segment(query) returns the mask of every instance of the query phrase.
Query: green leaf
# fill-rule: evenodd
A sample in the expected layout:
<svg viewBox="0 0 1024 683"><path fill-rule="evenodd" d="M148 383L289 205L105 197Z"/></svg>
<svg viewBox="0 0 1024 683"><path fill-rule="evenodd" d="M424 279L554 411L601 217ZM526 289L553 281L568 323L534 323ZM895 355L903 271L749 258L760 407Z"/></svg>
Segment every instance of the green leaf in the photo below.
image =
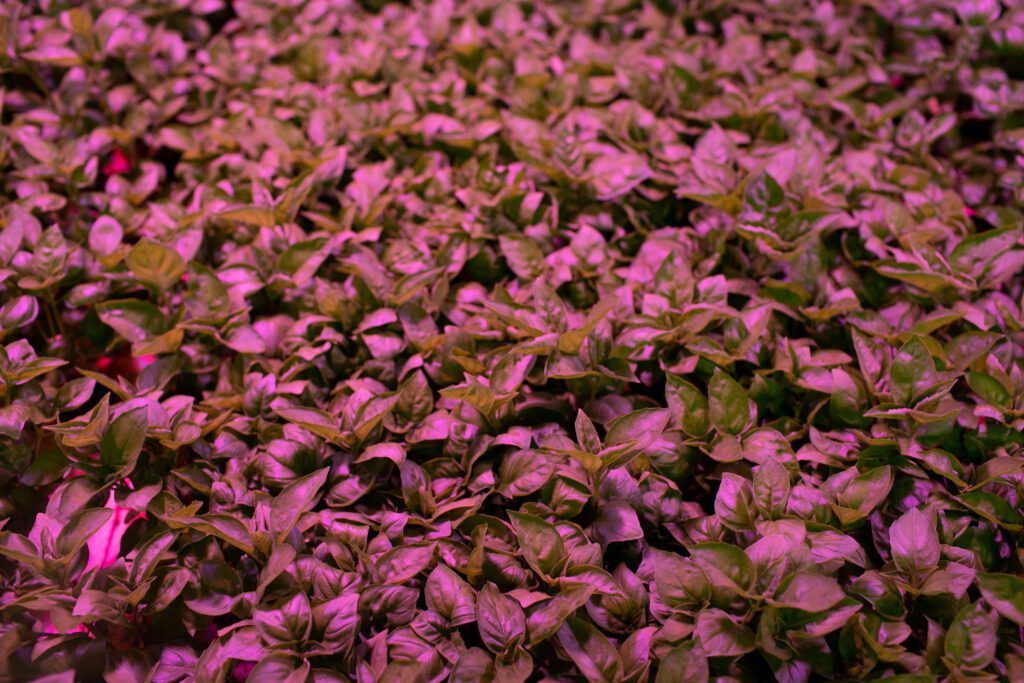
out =
<svg viewBox="0 0 1024 683"><path fill-rule="evenodd" d="M839 498L841 503L865 516L884 502L892 489L895 478L892 467L885 465L867 471L858 475L848 483L840 493Z"/></svg>
<svg viewBox="0 0 1024 683"><path fill-rule="evenodd" d="M499 242L501 252L513 273L518 277L528 281L540 277L545 269L544 255L536 243L526 237L518 235L500 235Z"/></svg>
<svg viewBox="0 0 1024 683"><path fill-rule="evenodd" d="M959 278L955 278L945 274L923 270L919 265L908 263L901 263L890 260L872 262L872 267L880 274L892 279L907 283L928 293L936 295L954 290L962 290L972 291L973 286Z"/></svg>
<svg viewBox="0 0 1024 683"><path fill-rule="evenodd" d="M578 410L575 425L575 431L578 444L582 450L594 454L598 453L602 447L601 440L592 421L582 410Z"/></svg>
<svg viewBox="0 0 1024 683"><path fill-rule="evenodd" d="M359 631L360 619L358 608L358 594L353 592L340 595L314 606L312 610L313 623L315 632L324 634L321 641L333 654L345 657L349 656L353 649Z"/></svg>
<svg viewBox="0 0 1024 683"><path fill-rule="evenodd" d="M510 510L509 517L520 544L520 549L526 562L543 577L556 577L562 574L569 559L562 538L555 527L540 518Z"/></svg>
<svg viewBox="0 0 1024 683"><path fill-rule="evenodd" d="M758 507L772 519L776 519L785 513L791 489L790 474L786 467L777 459L771 459L759 466L754 475L753 486L753 494Z"/></svg>
<svg viewBox="0 0 1024 683"><path fill-rule="evenodd" d="M846 597L838 583L833 579L820 574L808 573L798 573L790 575L784 579L776 593L774 598L768 600L769 604L778 607L796 609L812 613L828 611Z"/></svg>
<svg viewBox="0 0 1024 683"><path fill-rule="evenodd" d="M618 304L618 298L613 296L601 301L591 309L581 327L571 330L560 335L558 341L558 348L562 353L573 354L578 354L584 340L597 326Z"/></svg>
<svg viewBox="0 0 1024 683"><path fill-rule="evenodd" d="M260 574L260 580L256 590L257 596L261 598L270 584L291 566L295 558L297 553L294 547L286 544L277 544L273 548Z"/></svg>
<svg viewBox="0 0 1024 683"><path fill-rule="evenodd" d="M692 436L701 437L707 434L710 428L708 400L700 390L692 384L680 377L672 374L666 374L666 401L674 423L682 427L683 431Z"/></svg>
<svg viewBox="0 0 1024 683"><path fill-rule="evenodd" d="M32 360L26 363L18 370L13 374L12 378L16 384L21 384L35 378L46 374L53 370L68 365L67 361L54 358L44 357L40 357Z"/></svg>
<svg viewBox="0 0 1024 683"><path fill-rule="evenodd" d="M353 431L359 443L364 443L374 430L396 406L400 400L400 396L393 392L388 392L373 397L364 403L359 409L356 415L355 426Z"/></svg>
<svg viewBox="0 0 1024 683"><path fill-rule="evenodd" d="M276 542L283 542L294 527L303 513L311 509L327 479L331 468L327 467L293 481L271 502L269 522L270 529Z"/></svg>
<svg viewBox="0 0 1024 683"><path fill-rule="evenodd" d="M753 531L756 513L750 482L741 476L727 472L722 475L722 480L716 496L714 505L715 513L725 526L736 531Z"/></svg>
<svg viewBox="0 0 1024 683"><path fill-rule="evenodd" d="M101 216L94 223L89 232L88 241L89 249L101 256L107 256L114 253L121 244L124 233L122 226L117 220L109 216Z"/></svg>
<svg viewBox="0 0 1024 683"><path fill-rule="evenodd" d="M56 539L55 551L58 557L69 560L87 543L90 537L106 524L113 514L114 510L107 508L94 508L80 511L66 524Z"/></svg>
<svg viewBox="0 0 1024 683"><path fill-rule="evenodd" d="M706 542L689 547L691 556L707 577L711 584L714 601L721 603L739 595L744 594L753 587L756 577L756 572L750 559L742 549L726 543Z"/></svg>
<svg viewBox="0 0 1024 683"><path fill-rule="evenodd" d="M214 513L201 516L181 515L173 515L166 518L168 526L172 529L188 528L223 540L249 554L253 553L254 549L250 532L246 525L234 517L226 514L218 514Z"/></svg>
<svg viewBox="0 0 1024 683"><path fill-rule="evenodd" d="M226 210L215 215L217 218L230 223L243 223L258 226L273 226L276 221L272 210L264 207L248 206Z"/></svg>
<svg viewBox="0 0 1024 683"><path fill-rule="evenodd" d="M831 373L832 387L829 405L831 415L847 425L863 427L871 423L863 415L868 402L868 397L861 384L851 373L839 368L834 368Z"/></svg>
<svg viewBox="0 0 1024 683"><path fill-rule="evenodd" d="M148 409L146 405L140 405L124 412L112 421L104 434L100 444L100 459L104 466L116 471L119 478L129 475L135 466L144 444L148 427Z"/></svg>
<svg viewBox="0 0 1024 683"><path fill-rule="evenodd" d="M433 286L442 278L444 271L440 268L434 268L407 275L399 279L395 284L391 294L391 304L397 307L405 304L415 299L417 295L425 289Z"/></svg>
<svg viewBox="0 0 1024 683"><path fill-rule="evenodd" d="M19 534L4 531L0 531L0 555L9 558L27 566L37 573L43 572L47 564L43 559L39 550L30 540Z"/></svg>
<svg viewBox="0 0 1024 683"><path fill-rule="evenodd" d="M446 565L439 562L427 578L424 594L427 607L439 613L453 626L458 626L476 621L476 595L471 586Z"/></svg>
<svg viewBox="0 0 1024 683"><path fill-rule="evenodd" d="M698 614L694 630L694 635L700 642L707 656L714 657L736 657L755 650L755 637L753 632L748 628L734 621L727 612L714 608L708 608L703 610Z"/></svg>
<svg viewBox="0 0 1024 683"><path fill-rule="evenodd" d="M987 402L995 406L1004 407L1008 407L1012 397L1009 391L999 382L994 378L987 374L973 371L967 372L967 382L971 389Z"/></svg>
<svg viewBox="0 0 1024 683"><path fill-rule="evenodd" d="M864 599L881 615L890 620L900 620L906 616L906 607L901 594L893 580L887 575L874 571L867 571L851 583L848 588L849 592Z"/></svg>
<svg viewBox="0 0 1024 683"><path fill-rule="evenodd" d="M81 56L68 46L50 45L46 46L24 52L21 56L25 59L30 61L61 68L70 68L83 64Z"/></svg>
<svg viewBox="0 0 1024 683"><path fill-rule="evenodd" d="M603 448L599 454L602 468L608 470L626 466L631 462L655 441L660 438L666 427L670 416L665 409L643 409L620 416L609 422Z"/></svg>
<svg viewBox="0 0 1024 683"><path fill-rule="evenodd" d="M536 606L531 606L528 618L529 645L534 646L554 635L563 625L566 619L582 607L596 590L596 586L585 585L575 585Z"/></svg>
<svg viewBox="0 0 1024 683"><path fill-rule="evenodd" d="M684 681L688 683L706 683L709 679L709 667L706 654L699 640L691 640L670 650L661 661L656 678L654 683L680 683Z"/></svg>
<svg viewBox="0 0 1024 683"><path fill-rule="evenodd" d="M636 511L625 501L611 501L599 506L598 514L591 527L591 531L595 540L603 543L632 541L643 538L644 534Z"/></svg>
<svg viewBox="0 0 1024 683"><path fill-rule="evenodd" d="M272 654L263 658L248 674L245 683L305 683L310 675L311 663L306 660L279 654Z"/></svg>
<svg viewBox="0 0 1024 683"><path fill-rule="evenodd" d="M1024 578L1012 574L996 573L982 574L977 575L978 588L985 600L997 610L999 614L1021 626L1024 626Z"/></svg>
<svg viewBox="0 0 1024 683"><path fill-rule="evenodd" d="M503 495L511 497L520 497L530 495L543 487L553 476L557 465L552 458L545 454L534 450L519 450L511 453L503 458L498 475L498 483L497 490Z"/></svg>
<svg viewBox="0 0 1024 683"><path fill-rule="evenodd" d="M716 368L708 387L710 421L719 433L737 435L743 432L753 421L753 411L751 402L742 386L730 376Z"/></svg>
<svg viewBox="0 0 1024 683"><path fill-rule="evenodd" d="M312 625L312 612L309 600L304 591L299 591L271 605L259 605L253 612L253 622L265 640L272 644L282 644L302 642L310 636Z"/></svg>
<svg viewBox="0 0 1024 683"><path fill-rule="evenodd" d="M948 260L953 267L977 278L988 264L1014 246L1020 238L1020 229L1016 227L1005 227L984 232L969 236L960 241L950 254Z"/></svg>
<svg viewBox="0 0 1024 683"><path fill-rule="evenodd" d="M685 558L670 552L658 551L655 555L655 583L658 597L666 607L676 610L689 610L704 604L711 596L711 584L704 572L693 559Z"/></svg>
<svg viewBox="0 0 1024 683"><path fill-rule="evenodd" d="M496 654L506 652L521 644L525 637L526 619L521 606L513 599L504 595L493 582L488 582L479 593L477 599L477 618L480 634L485 646Z"/></svg>
<svg viewBox="0 0 1024 683"><path fill-rule="evenodd" d="M284 407L273 409L279 416L312 432L317 435L329 440L334 440L340 437L341 433L338 419L334 416L319 409L303 407Z"/></svg>
<svg viewBox="0 0 1024 683"><path fill-rule="evenodd" d="M61 386L54 401L55 407L62 411L71 411L76 410L86 404L94 392L96 384L94 379L87 377L83 377L69 381Z"/></svg>
<svg viewBox="0 0 1024 683"><path fill-rule="evenodd" d="M151 303L135 299L103 301L95 307L100 320L112 328L129 342L136 343L141 343L164 333L167 329L167 317L158 307Z"/></svg>
<svg viewBox="0 0 1024 683"><path fill-rule="evenodd" d="M669 418L669 413L663 409L643 409L620 416L609 422L607 426L607 432L604 442L606 448L617 445L632 442L649 442L659 438L667 425Z"/></svg>
<svg viewBox="0 0 1024 683"><path fill-rule="evenodd" d="M481 648L473 647L462 652L453 667L448 683L490 683L494 681L495 669L493 658Z"/></svg>
<svg viewBox="0 0 1024 683"><path fill-rule="evenodd" d="M987 491L975 490L961 495L958 500L973 512L992 522L1010 531L1020 531L1022 526L1022 518L1013 505L1004 498Z"/></svg>
<svg viewBox="0 0 1024 683"><path fill-rule="evenodd" d="M12 440L18 440L21 436L25 424L29 416L29 411L27 407L23 405L11 405L0 408L0 435L8 438Z"/></svg>
<svg viewBox="0 0 1024 683"><path fill-rule="evenodd" d="M177 283L185 272L187 266L184 260L174 249L148 239L144 238L133 247L126 258L126 262L128 266L142 282L154 288L159 292L167 292Z"/></svg>
<svg viewBox="0 0 1024 683"><path fill-rule="evenodd" d="M393 548L382 555L377 562L376 570L379 576L379 582L383 584L405 584L425 570L430 565L434 558L435 544L427 543L407 544Z"/></svg>
<svg viewBox="0 0 1024 683"><path fill-rule="evenodd" d="M488 418L494 415L497 398L492 389L476 381L443 388L440 393L442 397L464 401Z"/></svg>
<svg viewBox="0 0 1024 683"><path fill-rule="evenodd" d="M558 632L559 642L576 665L580 673L590 683L617 683L622 680L623 672L622 662L616 649L591 623L569 616Z"/></svg>
<svg viewBox="0 0 1024 683"><path fill-rule="evenodd" d="M81 476L66 480L55 489L47 502L46 515L65 524L74 515L86 507L100 489L99 485L88 477Z"/></svg>
<svg viewBox="0 0 1024 683"><path fill-rule="evenodd" d="M900 570L909 573L922 572L935 567L938 563L940 551L939 539L933 515L913 507L891 525L889 533L891 550L894 562Z"/></svg>
<svg viewBox="0 0 1024 683"><path fill-rule="evenodd" d="M894 402L903 405L910 405L918 398L939 381L933 358L921 339L915 336L899 349L893 361L890 376L890 387Z"/></svg>
<svg viewBox="0 0 1024 683"><path fill-rule="evenodd" d="M23 288L32 291L41 290L56 283L66 275L66 269L69 251L67 241L61 229L55 224L45 230L33 249L31 265L31 275L20 278L17 283Z"/></svg>
<svg viewBox="0 0 1024 683"><path fill-rule="evenodd" d="M145 583L155 571L164 554L176 540L178 534L174 532L165 530L158 533L150 538L136 549L135 557L132 563L130 576L132 584L139 585Z"/></svg>
<svg viewBox="0 0 1024 683"><path fill-rule="evenodd" d="M761 221L768 217L771 211L782 204L785 198L785 192L775 179L768 172L761 172L751 182L747 183L744 194L745 206L749 213L748 220Z"/></svg>
<svg viewBox="0 0 1024 683"><path fill-rule="evenodd" d="M402 496L406 506L413 512L427 516L432 515L436 508L436 504L431 489L431 480L429 474L419 465L413 461L408 459L400 466L400 476Z"/></svg>
<svg viewBox="0 0 1024 683"><path fill-rule="evenodd" d="M228 289L220 279L216 272L198 262L189 263L188 282L189 297L183 302L195 321L216 323L225 318L231 309L231 304Z"/></svg>
<svg viewBox="0 0 1024 683"><path fill-rule="evenodd" d="M278 258L276 264L276 271L292 276L293 283L299 287L305 286L314 275L329 255L325 239L312 239L291 244Z"/></svg>
<svg viewBox="0 0 1024 683"><path fill-rule="evenodd" d="M957 614L946 634L944 645L945 657L952 665L961 669L979 671L987 667L995 656L998 641L997 637L998 615L979 602L965 607Z"/></svg>
<svg viewBox="0 0 1024 683"><path fill-rule="evenodd" d="M38 301L36 297L28 295L22 295L11 299L0 306L0 338L6 333L31 324L37 318L39 310Z"/></svg>

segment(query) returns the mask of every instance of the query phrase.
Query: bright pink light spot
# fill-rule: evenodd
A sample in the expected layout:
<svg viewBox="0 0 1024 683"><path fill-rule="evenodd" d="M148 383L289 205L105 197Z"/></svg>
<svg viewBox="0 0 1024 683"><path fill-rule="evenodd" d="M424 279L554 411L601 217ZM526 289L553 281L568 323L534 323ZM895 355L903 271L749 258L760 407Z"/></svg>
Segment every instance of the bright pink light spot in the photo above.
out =
<svg viewBox="0 0 1024 683"><path fill-rule="evenodd" d="M132 512L130 509L120 507L116 504L113 491L111 491L105 507L111 509L113 513L107 522L91 536L88 542L89 560L87 566L87 570L107 567L114 563L118 556L122 537L129 526L142 516L138 515L129 519Z"/></svg>
<svg viewBox="0 0 1024 683"><path fill-rule="evenodd" d="M108 356L103 356L96 361L96 368L101 371L104 371L110 368L113 362L112 358Z"/></svg>
<svg viewBox="0 0 1024 683"><path fill-rule="evenodd" d="M181 275L181 279L183 282L187 282L188 280L188 276L185 272Z"/></svg>
<svg viewBox="0 0 1024 683"><path fill-rule="evenodd" d="M158 358L154 355L144 355L146 356L141 356L135 359L136 368L140 371L146 367L154 363Z"/></svg>
<svg viewBox="0 0 1024 683"><path fill-rule="evenodd" d="M968 207L964 207L964 215L969 218L974 216L976 213L972 208Z"/></svg>
<svg viewBox="0 0 1024 683"><path fill-rule="evenodd" d="M110 161L102 167L102 172L108 176L120 174L127 174L132 170L133 166L131 162L123 152L119 149L115 149L111 156Z"/></svg>

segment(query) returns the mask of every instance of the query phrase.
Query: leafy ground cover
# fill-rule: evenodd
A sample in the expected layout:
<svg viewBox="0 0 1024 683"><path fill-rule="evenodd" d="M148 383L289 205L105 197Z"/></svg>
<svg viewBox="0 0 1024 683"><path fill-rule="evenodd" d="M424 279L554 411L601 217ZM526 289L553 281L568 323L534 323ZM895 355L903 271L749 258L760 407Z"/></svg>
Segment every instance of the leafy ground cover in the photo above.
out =
<svg viewBox="0 0 1024 683"><path fill-rule="evenodd" d="M1022 542L1024 375L1024 5L1018 0L678 0L331 2L324 0L44 0L5 3L0 18L0 577L0 680L126 682L637 681L1024 680Z"/></svg>

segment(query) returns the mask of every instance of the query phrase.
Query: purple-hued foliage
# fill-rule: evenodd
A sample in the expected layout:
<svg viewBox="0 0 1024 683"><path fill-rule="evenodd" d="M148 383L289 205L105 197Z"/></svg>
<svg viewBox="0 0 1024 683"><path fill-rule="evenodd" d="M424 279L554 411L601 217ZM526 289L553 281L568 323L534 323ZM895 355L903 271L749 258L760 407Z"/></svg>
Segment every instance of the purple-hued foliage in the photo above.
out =
<svg viewBox="0 0 1024 683"><path fill-rule="evenodd" d="M1024 0L366 0L5 0L0 7L0 681L103 682L607 683L1024 680L1024 238Z"/></svg>

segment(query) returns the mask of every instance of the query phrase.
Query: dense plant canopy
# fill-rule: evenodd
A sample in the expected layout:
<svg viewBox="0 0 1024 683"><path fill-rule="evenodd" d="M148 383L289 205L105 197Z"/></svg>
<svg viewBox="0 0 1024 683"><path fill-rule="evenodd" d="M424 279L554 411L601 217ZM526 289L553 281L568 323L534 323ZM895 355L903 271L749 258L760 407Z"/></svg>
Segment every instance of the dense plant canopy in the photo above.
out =
<svg viewBox="0 0 1024 683"><path fill-rule="evenodd" d="M0 16L0 172L0 680L175 681L592 681L1024 680L1024 436L1024 4L1019 0L659 0L355 2L351 0L7 0Z"/></svg>

